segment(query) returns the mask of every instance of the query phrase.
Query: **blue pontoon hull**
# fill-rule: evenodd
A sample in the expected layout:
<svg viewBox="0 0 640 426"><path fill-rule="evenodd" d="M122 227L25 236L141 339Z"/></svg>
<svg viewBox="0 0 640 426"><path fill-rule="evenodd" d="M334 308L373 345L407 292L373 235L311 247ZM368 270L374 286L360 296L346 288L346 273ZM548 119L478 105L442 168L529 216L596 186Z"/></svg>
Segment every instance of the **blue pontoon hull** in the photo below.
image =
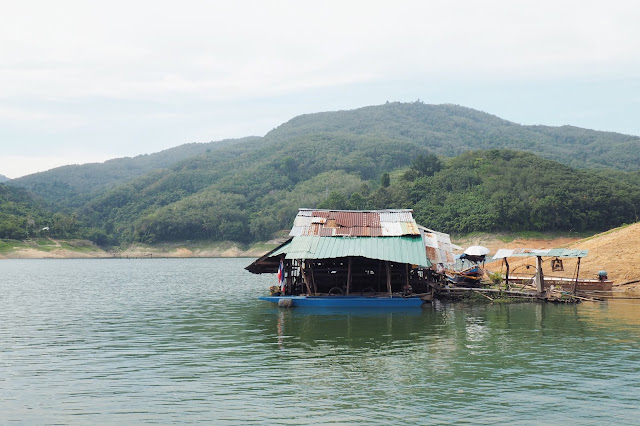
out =
<svg viewBox="0 0 640 426"><path fill-rule="evenodd" d="M418 297L378 297L356 296L341 296L270 296L260 297L260 299L278 304L282 300L290 299L293 307L319 307L342 308L395 308L418 307L423 304L423 300Z"/></svg>

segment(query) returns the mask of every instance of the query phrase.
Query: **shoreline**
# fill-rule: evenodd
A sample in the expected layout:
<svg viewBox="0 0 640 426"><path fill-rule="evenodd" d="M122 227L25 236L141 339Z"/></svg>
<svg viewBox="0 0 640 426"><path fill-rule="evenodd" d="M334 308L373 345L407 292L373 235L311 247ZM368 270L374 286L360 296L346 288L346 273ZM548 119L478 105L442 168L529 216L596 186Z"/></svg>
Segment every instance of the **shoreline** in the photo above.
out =
<svg viewBox="0 0 640 426"><path fill-rule="evenodd" d="M256 244L247 248L243 248L236 243L226 242L211 244L190 245L186 244L165 244L157 246L147 246L136 244L122 250L107 251L86 240L41 240L39 241L14 241L5 243L5 249L0 252L0 260L9 259L120 259L165 258L252 258L259 257L276 247L280 242L272 241ZM6 245L13 246L7 249Z"/></svg>
<svg viewBox="0 0 640 426"><path fill-rule="evenodd" d="M255 243L249 246L230 241L215 242L197 241L184 241L158 244L153 246L137 243L123 247L116 247L106 250L87 240L57 240L46 238L22 241L14 240L0 240L0 259L102 259L127 258L131 259L150 258L257 258L274 249L287 239L286 235L272 240ZM455 242L461 246L482 245L494 252L499 248L516 248L521 247L535 249L558 248L588 249L590 254L581 262L580 276L589 278L597 276L600 270L608 271L609 278L617 284L621 284L640 279L640 274L635 266L636 243L640 238L640 222L617 228L587 237L554 235L544 236L507 238L502 234L475 234L456 238ZM504 272L501 263L488 260L486 264L488 270L492 272ZM512 269L521 268L532 260L514 259L511 265ZM573 265L570 261L567 271L561 276L572 273Z"/></svg>

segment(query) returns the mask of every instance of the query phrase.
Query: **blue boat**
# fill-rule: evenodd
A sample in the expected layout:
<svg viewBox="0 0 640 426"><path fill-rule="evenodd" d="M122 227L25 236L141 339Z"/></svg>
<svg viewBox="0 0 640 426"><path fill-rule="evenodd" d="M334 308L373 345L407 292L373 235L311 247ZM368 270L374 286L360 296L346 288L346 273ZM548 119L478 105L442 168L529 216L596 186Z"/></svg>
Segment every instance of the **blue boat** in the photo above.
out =
<svg viewBox="0 0 640 426"><path fill-rule="evenodd" d="M270 295L259 298L285 307L356 308L417 308L430 299L437 272L427 254L438 255L432 247L436 238L450 239L446 234L431 232L417 225L410 210L375 210L359 211L300 209L289 234L290 238L245 268L252 273L278 273L278 285L270 288Z"/></svg>
<svg viewBox="0 0 640 426"><path fill-rule="evenodd" d="M280 306L295 307L310 307L333 308L396 308L419 307L425 302L421 298L416 296L410 297L397 297L355 296L321 296L302 295L298 296L268 296L260 297L259 299L275 303Z"/></svg>

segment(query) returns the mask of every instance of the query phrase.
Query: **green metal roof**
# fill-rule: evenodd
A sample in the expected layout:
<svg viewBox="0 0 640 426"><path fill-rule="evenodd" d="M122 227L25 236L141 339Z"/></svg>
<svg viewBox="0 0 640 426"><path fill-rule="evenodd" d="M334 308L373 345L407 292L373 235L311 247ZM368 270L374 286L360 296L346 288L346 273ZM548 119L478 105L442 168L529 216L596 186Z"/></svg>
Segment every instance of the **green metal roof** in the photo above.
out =
<svg viewBox="0 0 640 426"><path fill-rule="evenodd" d="M573 258L580 258L588 256L588 250L572 249L499 249L493 257L493 260L496 260L511 257L535 257L539 256L544 257Z"/></svg>
<svg viewBox="0 0 640 426"><path fill-rule="evenodd" d="M405 263L427 267L432 266L426 255L426 249L420 236L376 237L329 237L307 236L298 236L272 253L268 257L276 257L286 253L286 259L324 259L357 256L373 259L390 261L400 263Z"/></svg>

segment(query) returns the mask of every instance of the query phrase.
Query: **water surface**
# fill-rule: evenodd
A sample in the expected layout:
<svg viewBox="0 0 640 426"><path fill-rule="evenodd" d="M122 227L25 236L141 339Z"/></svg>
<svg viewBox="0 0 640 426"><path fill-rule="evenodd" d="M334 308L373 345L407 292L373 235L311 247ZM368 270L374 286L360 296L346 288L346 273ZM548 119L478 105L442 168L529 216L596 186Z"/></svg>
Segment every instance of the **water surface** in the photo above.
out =
<svg viewBox="0 0 640 426"><path fill-rule="evenodd" d="M276 280L272 275L256 276L243 270L249 259L114 259L106 260L0 260L0 422L96 424L113 423L164 423L321 424L325 423L420 424L461 422L480 423L637 423L640 418L640 304L625 300L575 305L436 303L425 308L398 311L282 309L256 299Z"/></svg>

